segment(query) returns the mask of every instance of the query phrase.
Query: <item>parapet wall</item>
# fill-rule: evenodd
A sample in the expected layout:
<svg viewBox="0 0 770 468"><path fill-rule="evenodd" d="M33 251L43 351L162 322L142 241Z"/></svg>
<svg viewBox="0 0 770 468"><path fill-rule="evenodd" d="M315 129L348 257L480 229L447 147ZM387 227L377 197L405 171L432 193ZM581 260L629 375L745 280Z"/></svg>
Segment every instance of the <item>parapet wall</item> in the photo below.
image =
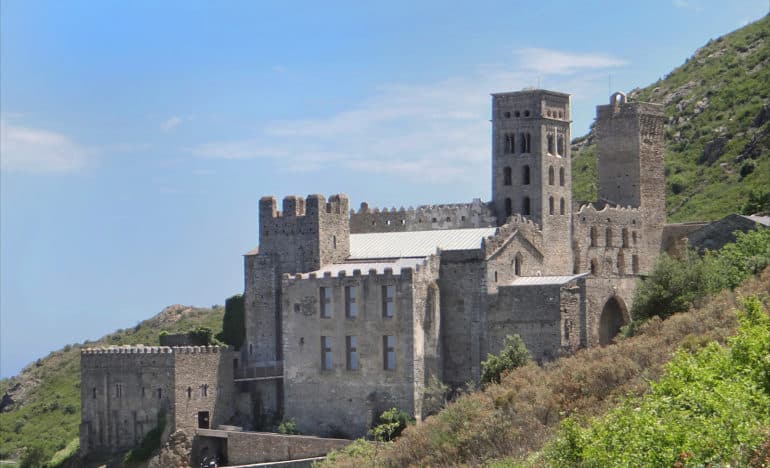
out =
<svg viewBox="0 0 770 468"><path fill-rule="evenodd" d="M367 203L362 203L358 211L352 210L350 214L350 228L352 233L393 232L419 231L487 227L496 226L496 220L491 205L484 203L479 199L475 199L470 203L435 205L423 205L418 207L382 209L370 209Z"/></svg>

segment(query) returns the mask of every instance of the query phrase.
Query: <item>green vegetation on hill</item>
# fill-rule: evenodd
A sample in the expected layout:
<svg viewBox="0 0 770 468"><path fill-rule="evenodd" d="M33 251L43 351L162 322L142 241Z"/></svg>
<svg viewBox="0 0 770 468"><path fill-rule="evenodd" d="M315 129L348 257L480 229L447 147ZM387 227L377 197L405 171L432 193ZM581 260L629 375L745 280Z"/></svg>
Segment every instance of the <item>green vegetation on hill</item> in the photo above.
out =
<svg viewBox="0 0 770 468"><path fill-rule="evenodd" d="M223 308L219 306L212 308L194 308L182 306L171 306L152 318L144 321L132 328L119 330L96 341L75 345L68 345L29 365L16 377L0 380L0 394L4 395L0 415L0 459L19 459L33 450L44 461L52 460L56 452L76 444L80 419L80 349L86 347L141 344L158 345L159 332L179 333L205 326L218 334L222 328ZM60 453L59 461L64 458Z"/></svg>
<svg viewBox="0 0 770 468"><path fill-rule="evenodd" d="M644 397L627 399L603 417L594 419L584 428L572 417L563 422L557 438L546 450L545 460L538 460L538 465L559 466L746 466L763 440L770 437L770 317L756 296L743 300L744 312L739 315L740 325L736 334L725 346L713 341L698 351L680 350L666 367L665 374Z"/></svg>
<svg viewBox="0 0 770 468"><path fill-rule="evenodd" d="M770 15L705 45L681 66L662 79L644 88L631 91L628 98L663 104L666 116L665 159L667 215L672 222L716 219L743 209L752 194L755 200L765 200L763 205L745 208L753 212L770 209L770 90ZM592 130L588 135L573 141L573 189L576 200L596 200L596 151Z"/></svg>

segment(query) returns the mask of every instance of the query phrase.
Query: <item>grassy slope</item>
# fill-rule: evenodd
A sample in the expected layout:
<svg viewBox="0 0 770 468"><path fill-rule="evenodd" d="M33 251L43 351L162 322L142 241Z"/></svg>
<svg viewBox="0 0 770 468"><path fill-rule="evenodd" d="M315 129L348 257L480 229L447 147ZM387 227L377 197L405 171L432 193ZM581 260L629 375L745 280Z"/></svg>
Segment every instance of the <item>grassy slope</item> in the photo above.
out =
<svg viewBox="0 0 770 468"><path fill-rule="evenodd" d="M87 342L81 345L69 345L26 367L18 376L0 381L0 394L5 395L8 391L15 402L11 410L0 414L0 459L17 457L22 448L36 444L42 446L48 459L78 436L78 428L80 421L80 347L87 347L134 344L158 345L158 334L162 329L171 333L186 331L199 326L209 327L216 333L220 333L224 309L220 307L213 309L177 306L166 309L154 317L144 321L132 328L117 331L94 342Z"/></svg>
<svg viewBox="0 0 770 468"><path fill-rule="evenodd" d="M752 124L764 106L770 105L770 15L758 21L709 43L700 49L684 64L656 83L629 93L629 98L664 104L667 118L666 141L667 211L671 222L716 219L739 210L752 190L763 189L767 192L770 178L770 118L757 128ZM596 200L596 153L592 135L575 140L573 155L573 186L576 200ZM723 155L709 164L698 161L706 144L718 137L726 138ZM749 166L754 166L753 172L743 177L740 172ZM747 151L747 147L754 138L754 151Z"/></svg>

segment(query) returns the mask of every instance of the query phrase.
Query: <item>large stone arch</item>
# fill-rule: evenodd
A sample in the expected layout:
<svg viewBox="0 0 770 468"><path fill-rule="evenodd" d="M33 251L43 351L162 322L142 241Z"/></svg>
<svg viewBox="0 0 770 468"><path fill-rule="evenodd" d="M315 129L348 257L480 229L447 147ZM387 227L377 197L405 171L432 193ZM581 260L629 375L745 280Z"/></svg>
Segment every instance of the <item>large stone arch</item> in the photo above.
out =
<svg viewBox="0 0 770 468"><path fill-rule="evenodd" d="M629 322L629 314L624 301L620 297L613 295L605 302L600 316L598 329L599 343L602 346L609 344L618 333L621 327Z"/></svg>

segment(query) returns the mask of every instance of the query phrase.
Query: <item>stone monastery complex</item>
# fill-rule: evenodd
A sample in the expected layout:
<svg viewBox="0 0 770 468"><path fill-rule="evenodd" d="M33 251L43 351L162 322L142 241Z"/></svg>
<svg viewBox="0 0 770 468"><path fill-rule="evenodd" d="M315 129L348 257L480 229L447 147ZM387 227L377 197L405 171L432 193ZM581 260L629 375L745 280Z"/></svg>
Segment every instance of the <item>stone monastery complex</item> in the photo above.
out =
<svg viewBox="0 0 770 468"><path fill-rule="evenodd" d="M259 246L244 255L245 342L239 351L213 347L139 347L83 350L81 447L90 452L112 452L131 447L164 416L168 426L194 434L228 424L254 429L267 428L279 421L293 419L302 434L347 438L364 436L380 412L395 406L420 418L424 415L423 390L435 378L455 387L480 377L482 359L501 350L505 335L520 334L535 361L548 361L581 348L608 344L630 318L628 312L637 278L649 272L665 241L665 195L663 159L664 117L661 105L628 101L623 93L612 94L609 104L597 106L598 190L600 202L585 203L572 200L570 140L570 95L541 89L492 94L492 201L391 210L372 209L365 203L351 211L346 195L285 197L280 205L271 195L259 200ZM237 442L230 436L230 453Z"/></svg>

